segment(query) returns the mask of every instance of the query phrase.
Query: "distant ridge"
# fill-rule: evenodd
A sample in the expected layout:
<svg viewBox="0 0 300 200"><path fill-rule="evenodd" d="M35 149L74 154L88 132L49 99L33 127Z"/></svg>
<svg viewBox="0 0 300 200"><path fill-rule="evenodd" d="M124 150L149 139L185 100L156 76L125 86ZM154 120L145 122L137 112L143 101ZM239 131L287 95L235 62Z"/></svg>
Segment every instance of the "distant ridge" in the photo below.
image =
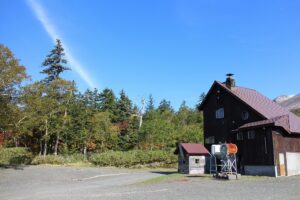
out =
<svg viewBox="0 0 300 200"><path fill-rule="evenodd" d="M284 107L289 110L295 110L300 108L300 94L296 94L298 95L288 95L290 96L284 95L280 96L274 99L274 101Z"/></svg>

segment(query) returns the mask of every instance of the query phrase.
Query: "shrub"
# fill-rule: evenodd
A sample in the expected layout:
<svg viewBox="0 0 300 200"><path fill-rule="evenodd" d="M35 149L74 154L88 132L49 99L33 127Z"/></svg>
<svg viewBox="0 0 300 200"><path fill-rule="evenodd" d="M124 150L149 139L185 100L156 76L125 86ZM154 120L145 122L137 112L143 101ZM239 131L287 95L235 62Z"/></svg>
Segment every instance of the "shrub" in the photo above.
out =
<svg viewBox="0 0 300 200"><path fill-rule="evenodd" d="M60 165L65 164L66 161L65 161L64 157L60 156L48 155L46 156L37 156L32 160L31 164L35 165L44 164L55 164Z"/></svg>
<svg viewBox="0 0 300 200"><path fill-rule="evenodd" d="M169 166L177 162L177 156L176 156L172 153L174 152L168 151L157 150L153 151L133 150L131 151L127 151L123 152L119 151L110 151L102 153L92 154L90 158L90 161L94 164L100 166L107 166L126 167L130 167L140 165L154 166L152 165L156 162L156 166Z"/></svg>
<svg viewBox="0 0 300 200"><path fill-rule="evenodd" d="M31 164L35 165L44 164L53 164L60 165L73 163L84 162L84 155L82 154L74 154L70 155L56 155L58 156L52 155L46 155L45 157L43 156L37 156L32 160Z"/></svg>
<svg viewBox="0 0 300 200"><path fill-rule="evenodd" d="M0 151L0 165L4 166L11 165L29 164L30 163L32 159L32 155L28 150L27 148L20 147L16 147L14 148L1 148Z"/></svg>
<svg viewBox="0 0 300 200"><path fill-rule="evenodd" d="M75 154L76 153L69 155L63 155L63 157L65 161L65 163L74 163L81 162L85 162L84 157L85 156L81 153L77 153Z"/></svg>

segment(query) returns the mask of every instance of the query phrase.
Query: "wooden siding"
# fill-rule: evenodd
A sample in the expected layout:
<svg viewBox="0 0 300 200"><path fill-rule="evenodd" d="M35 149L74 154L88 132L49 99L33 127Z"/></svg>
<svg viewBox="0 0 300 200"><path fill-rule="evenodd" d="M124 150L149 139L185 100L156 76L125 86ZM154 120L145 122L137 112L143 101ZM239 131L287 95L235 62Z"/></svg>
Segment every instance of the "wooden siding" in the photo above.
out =
<svg viewBox="0 0 300 200"><path fill-rule="evenodd" d="M237 156L239 163L239 165L274 165L273 145L272 140L272 134L271 129L265 129L261 128L263 129L259 129L253 130L256 136L252 139L247 138L247 131L242 132L243 136L243 140L240 140L236 141L236 143L238 147L238 151Z"/></svg>
<svg viewBox="0 0 300 200"><path fill-rule="evenodd" d="M277 170L278 175L280 173L279 164L279 153L283 153L285 158L285 164L286 162L286 152L300 152L300 136L296 135L289 135L285 133L284 132L283 130L279 128L276 128L272 130L272 134L274 150L274 159L275 163L274 163L277 167L278 172Z"/></svg>

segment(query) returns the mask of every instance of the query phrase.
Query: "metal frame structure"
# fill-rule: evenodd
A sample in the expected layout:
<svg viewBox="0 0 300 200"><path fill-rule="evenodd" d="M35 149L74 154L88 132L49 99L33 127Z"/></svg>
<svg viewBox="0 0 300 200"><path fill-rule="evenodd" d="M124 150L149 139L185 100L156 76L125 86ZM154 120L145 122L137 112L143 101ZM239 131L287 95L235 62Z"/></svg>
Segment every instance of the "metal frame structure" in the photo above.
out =
<svg viewBox="0 0 300 200"><path fill-rule="evenodd" d="M221 157L215 156L212 151L212 154L210 154L210 174L215 174L216 177L228 178L229 175L235 175L236 177L236 179L238 179L237 162L236 158L236 154L232 154L226 153L226 155L222 155ZM218 164L217 160L220 160L220 164ZM218 172L218 167L220 167L220 169Z"/></svg>

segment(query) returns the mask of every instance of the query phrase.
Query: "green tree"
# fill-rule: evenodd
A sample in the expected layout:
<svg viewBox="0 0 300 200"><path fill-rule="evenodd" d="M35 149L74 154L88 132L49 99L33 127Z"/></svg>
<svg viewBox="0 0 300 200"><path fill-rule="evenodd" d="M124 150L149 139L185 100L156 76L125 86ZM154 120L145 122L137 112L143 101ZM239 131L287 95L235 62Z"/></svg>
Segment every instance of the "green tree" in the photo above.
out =
<svg viewBox="0 0 300 200"><path fill-rule="evenodd" d="M57 109L58 105L56 100L50 96L44 94L48 94L48 89L45 85L40 82L36 82L35 84L29 85L24 88L24 103L26 116L28 121L25 125L28 125L24 128L33 134L36 130L37 131L41 132L41 136L39 140L40 146L40 154L47 155L48 149L48 143L52 134L56 131L54 126L50 126L52 125L58 111Z"/></svg>
<svg viewBox="0 0 300 200"><path fill-rule="evenodd" d="M154 100L152 95L150 94L148 99L146 109L146 113L150 112L154 110L155 110Z"/></svg>
<svg viewBox="0 0 300 200"><path fill-rule="evenodd" d="M70 101L72 95L75 89L74 87L74 83L60 78L60 74L66 70L70 70L65 65L67 64L67 60L64 58L65 54L60 40L57 38L55 46L46 57L42 65L45 69L41 72L47 75L44 82L43 82L45 90L43 96L48 98L52 100L55 105L56 105L51 112L51 119L54 123L48 123L52 121L47 120L47 127L50 127L54 130L50 133L55 134L54 154L57 155L58 151L58 146L61 136L65 131L68 114L68 105ZM45 146L44 153L47 152L47 148Z"/></svg>
<svg viewBox="0 0 300 200"><path fill-rule="evenodd" d="M126 94L124 90L121 90L120 95L120 97L117 102L117 119L119 122L123 122L128 121L133 113L132 110L132 103L128 96Z"/></svg>
<svg viewBox="0 0 300 200"><path fill-rule="evenodd" d="M14 57L14 56L10 49L4 45L0 44L0 131L9 131L14 132L15 136L19 133L18 127L23 120L23 117L21 113L19 105L21 99L20 88L22 81L28 78L24 66L20 64L18 59ZM18 144L17 137L14 138L16 147Z"/></svg>
<svg viewBox="0 0 300 200"><path fill-rule="evenodd" d="M65 56L64 49L62 46L61 42L58 38L56 41L56 45L54 47L46 57L46 58L42 64L42 65L45 69L40 72L46 74L47 76L45 79L46 82L50 82L54 80L59 78L59 76L63 71L68 70L70 69L64 65L68 64L67 63L67 60L63 57Z"/></svg>
<svg viewBox="0 0 300 200"><path fill-rule="evenodd" d="M172 107L170 101L168 101L165 99L164 99L159 103L158 110L161 112L172 112L170 113L174 112L173 108Z"/></svg>
<svg viewBox="0 0 300 200"><path fill-rule="evenodd" d="M200 96L197 105L196 103L196 107L200 112L200 106L204 100L206 96L206 95L203 91Z"/></svg>
<svg viewBox="0 0 300 200"><path fill-rule="evenodd" d="M104 112L109 112L113 121L116 122L117 108L117 100L115 95L112 89L105 88L99 95L99 106L101 111Z"/></svg>

